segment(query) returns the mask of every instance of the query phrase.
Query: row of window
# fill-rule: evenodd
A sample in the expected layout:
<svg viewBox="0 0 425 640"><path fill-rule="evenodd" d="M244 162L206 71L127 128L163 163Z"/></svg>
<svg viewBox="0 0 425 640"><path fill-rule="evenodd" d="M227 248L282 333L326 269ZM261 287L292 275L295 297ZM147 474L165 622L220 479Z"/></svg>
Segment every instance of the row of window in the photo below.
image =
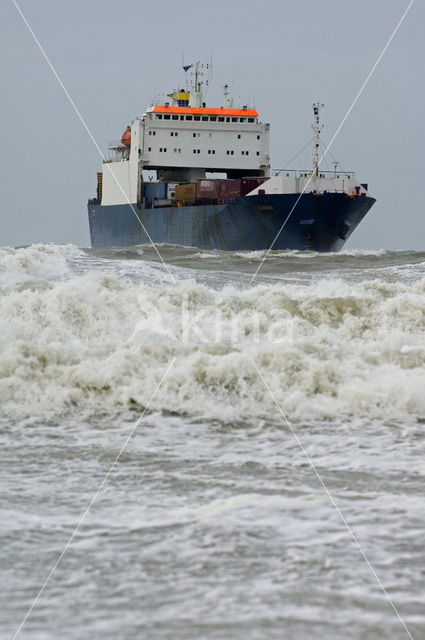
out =
<svg viewBox="0 0 425 640"><path fill-rule="evenodd" d="M247 156L249 155L249 151L241 151L241 155L244 156L244 155ZM227 150L226 153L228 155L234 155L234 151L232 150ZM256 156L259 156L260 154L260 152L258 150L256 153Z"/></svg>
<svg viewBox="0 0 425 640"><path fill-rule="evenodd" d="M171 131L170 134L171 137L177 137L179 134L175 131ZM199 137L200 137L200 133L198 132L193 132L192 134L194 138ZM156 135L156 131L154 130L149 130L149 135ZM237 134L237 138L241 140L241 134ZM261 136L257 134L257 140L260 140ZM213 134L209 132L209 137L211 138Z"/></svg>
<svg viewBox="0 0 425 640"><path fill-rule="evenodd" d="M210 155L215 155L216 151L209 148L208 153ZM167 152L167 148L163 147L159 147L159 152ZM228 155L234 155L234 150L227 150L226 153ZM243 156L247 156L249 155L249 151L242 151L241 154ZM181 153L181 148L174 148L174 153ZM200 154L200 149L193 149L193 153L196 154ZM148 152L152 152L152 147L148 147ZM255 154L259 157L260 153L258 150ZM141 153L141 150L139 150L139 153Z"/></svg>
<svg viewBox="0 0 425 640"><path fill-rule="evenodd" d="M192 121L215 122L221 122L246 123L244 122L253 123L258 122L258 119L253 117L240 117L211 116L189 115L163 114L155 114L156 120L180 120Z"/></svg>

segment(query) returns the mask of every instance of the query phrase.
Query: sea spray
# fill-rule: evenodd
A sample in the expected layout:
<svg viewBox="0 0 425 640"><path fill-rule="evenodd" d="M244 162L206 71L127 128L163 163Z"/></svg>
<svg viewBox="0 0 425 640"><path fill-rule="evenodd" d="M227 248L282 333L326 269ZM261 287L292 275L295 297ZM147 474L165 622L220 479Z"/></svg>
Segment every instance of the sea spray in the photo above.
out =
<svg viewBox="0 0 425 640"><path fill-rule="evenodd" d="M173 356L175 363L152 404L152 409L184 413L226 421L275 415L276 408L251 362L255 361L285 413L293 420L338 419L353 416L392 420L425 417L425 278L409 282L370 280L350 284L337 276L311 279L306 283L289 284L277 282L240 287L228 284L216 289L176 268L177 284L168 284L158 265L138 260L138 277L121 271L121 263L96 259L73 247L40 246L17 250L9 249L2 253L0 388L1 412L10 417L48 419L70 412L87 414L133 408L139 410L147 404Z"/></svg>

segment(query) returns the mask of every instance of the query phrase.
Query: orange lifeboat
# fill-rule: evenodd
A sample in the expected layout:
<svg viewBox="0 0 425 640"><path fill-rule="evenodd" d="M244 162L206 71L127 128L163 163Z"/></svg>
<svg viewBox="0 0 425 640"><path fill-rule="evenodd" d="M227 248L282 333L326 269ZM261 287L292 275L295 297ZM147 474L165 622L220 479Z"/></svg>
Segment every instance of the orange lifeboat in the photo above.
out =
<svg viewBox="0 0 425 640"><path fill-rule="evenodd" d="M126 130L124 132L121 139L121 143L126 146L129 147L131 146L131 130L129 126L128 126Z"/></svg>

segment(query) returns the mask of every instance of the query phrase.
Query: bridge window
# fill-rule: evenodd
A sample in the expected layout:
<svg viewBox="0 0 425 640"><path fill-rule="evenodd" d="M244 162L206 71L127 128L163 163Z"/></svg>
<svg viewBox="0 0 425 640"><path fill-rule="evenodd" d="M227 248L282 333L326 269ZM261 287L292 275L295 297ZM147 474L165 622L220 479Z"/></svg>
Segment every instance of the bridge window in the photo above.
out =
<svg viewBox="0 0 425 640"><path fill-rule="evenodd" d="M219 115L218 120L220 122L224 122L225 120L225 118L224 117L220 117Z"/></svg>
<svg viewBox="0 0 425 640"><path fill-rule="evenodd" d="M173 115L172 118L174 120L178 120L179 119L178 115Z"/></svg>
<svg viewBox="0 0 425 640"><path fill-rule="evenodd" d="M191 120L190 121L193 119L192 115L188 115L187 114L186 119L187 121Z"/></svg>
<svg viewBox="0 0 425 640"><path fill-rule="evenodd" d="M200 119L200 116L195 115L194 118L195 121L200 121L201 117Z"/></svg>
<svg viewBox="0 0 425 640"><path fill-rule="evenodd" d="M210 119L210 121L215 121L217 120L216 116L211 116Z"/></svg>
<svg viewBox="0 0 425 640"><path fill-rule="evenodd" d="M248 122L250 123L254 123L255 121L255 119L251 117L249 119L248 117Z"/></svg>
<svg viewBox="0 0 425 640"><path fill-rule="evenodd" d="M170 120L170 115L168 114L164 114L164 120Z"/></svg>
<svg viewBox="0 0 425 640"><path fill-rule="evenodd" d="M156 117L156 119L160 120L161 118L162 120L162 114L157 114Z"/></svg>

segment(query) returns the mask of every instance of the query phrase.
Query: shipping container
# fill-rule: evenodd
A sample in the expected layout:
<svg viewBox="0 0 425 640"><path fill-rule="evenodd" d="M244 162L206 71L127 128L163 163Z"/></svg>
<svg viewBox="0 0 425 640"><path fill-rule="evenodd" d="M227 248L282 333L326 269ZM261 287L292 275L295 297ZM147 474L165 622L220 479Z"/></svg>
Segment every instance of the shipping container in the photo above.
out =
<svg viewBox="0 0 425 640"><path fill-rule="evenodd" d="M197 199L205 199L212 200L218 198L219 192L220 180L205 179L197 181L196 195Z"/></svg>
<svg viewBox="0 0 425 640"><path fill-rule="evenodd" d="M102 172L98 172L97 175L97 198L99 202L100 203L102 199L102 190L103 178L103 174Z"/></svg>
<svg viewBox="0 0 425 640"><path fill-rule="evenodd" d="M248 177L241 179L241 195L244 196L262 184L266 179L262 177Z"/></svg>
<svg viewBox="0 0 425 640"><path fill-rule="evenodd" d="M144 195L147 200L150 201L157 199L167 199L167 183L163 182L145 182L144 185Z"/></svg>
<svg viewBox="0 0 425 640"><path fill-rule="evenodd" d="M196 199L196 187L197 187L196 183L187 183L181 184L176 185L175 192L175 199L177 203L188 202L194 202Z"/></svg>
<svg viewBox="0 0 425 640"><path fill-rule="evenodd" d="M220 201L225 202L232 200L241 195L241 179L229 179L221 181L219 192L219 197Z"/></svg>
<svg viewBox="0 0 425 640"><path fill-rule="evenodd" d="M176 187L178 183L172 182L167 184L167 197L170 201L171 200L175 199L175 195Z"/></svg>

